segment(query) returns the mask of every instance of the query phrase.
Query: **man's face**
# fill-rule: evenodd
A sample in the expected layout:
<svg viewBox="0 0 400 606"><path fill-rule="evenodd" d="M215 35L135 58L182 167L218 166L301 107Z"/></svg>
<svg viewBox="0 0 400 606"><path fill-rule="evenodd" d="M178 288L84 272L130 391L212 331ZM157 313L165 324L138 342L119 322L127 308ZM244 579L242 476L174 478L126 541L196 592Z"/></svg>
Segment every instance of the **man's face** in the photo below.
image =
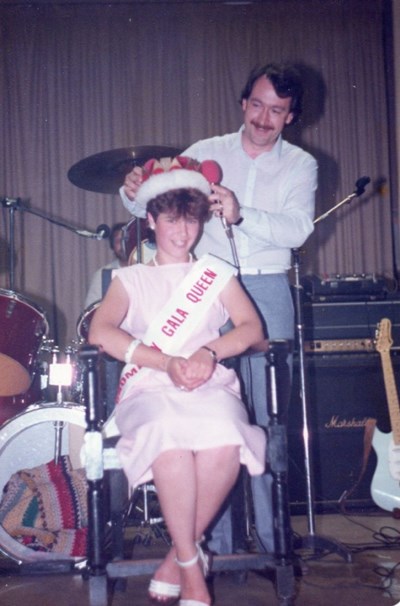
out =
<svg viewBox="0 0 400 606"><path fill-rule="evenodd" d="M277 95L271 82L265 76L261 76L255 83L249 98L242 101L242 107L244 114L244 123L243 142L245 150L249 153L254 156L265 151L271 150L285 126L293 120L293 114L290 110L291 101L291 97L282 98Z"/></svg>

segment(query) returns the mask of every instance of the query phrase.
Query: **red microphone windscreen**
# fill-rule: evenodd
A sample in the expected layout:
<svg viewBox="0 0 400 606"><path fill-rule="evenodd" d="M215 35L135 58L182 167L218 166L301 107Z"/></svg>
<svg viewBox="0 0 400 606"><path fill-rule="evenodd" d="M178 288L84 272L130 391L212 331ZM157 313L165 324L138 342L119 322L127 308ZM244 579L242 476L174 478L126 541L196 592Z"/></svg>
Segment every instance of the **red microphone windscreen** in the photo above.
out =
<svg viewBox="0 0 400 606"><path fill-rule="evenodd" d="M210 183L219 184L222 180L222 170L220 166L216 161L210 160L206 160L201 163L201 172L206 179Z"/></svg>

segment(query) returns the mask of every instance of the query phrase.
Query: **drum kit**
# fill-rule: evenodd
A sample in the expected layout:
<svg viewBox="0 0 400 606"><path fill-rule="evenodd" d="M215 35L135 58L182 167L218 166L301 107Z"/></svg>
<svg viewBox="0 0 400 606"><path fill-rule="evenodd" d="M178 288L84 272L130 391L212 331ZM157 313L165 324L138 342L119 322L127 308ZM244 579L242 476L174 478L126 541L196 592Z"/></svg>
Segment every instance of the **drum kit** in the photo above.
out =
<svg viewBox="0 0 400 606"><path fill-rule="evenodd" d="M13 261L10 261L10 280L11 290L0 289L0 497L11 475L17 471L46 463L64 454L75 457L83 440L85 417L83 397L83 373L78 360L78 352L81 345L87 343L90 324L99 302L94 303L81 314L76 325L77 339L62 352L49 338L49 324L43 309L38 305L13 289ZM100 193L117 194L126 174L135 166L142 166L148 159L176 156L181 151L171 147L144 146L123 148L97 154L84 159L72 166L68 173L69 180L78 187ZM0 551L18 563L42 560L66 559L65 555L31 550L9 535L0 524ZM123 242L126 257L133 262L141 262L141 247L137 245L142 239L142 222L132 219L125 228ZM13 239L13 214L17 207L13 200L5 199L2 204L10 210L10 240ZM70 230L68 225L57 223Z"/></svg>

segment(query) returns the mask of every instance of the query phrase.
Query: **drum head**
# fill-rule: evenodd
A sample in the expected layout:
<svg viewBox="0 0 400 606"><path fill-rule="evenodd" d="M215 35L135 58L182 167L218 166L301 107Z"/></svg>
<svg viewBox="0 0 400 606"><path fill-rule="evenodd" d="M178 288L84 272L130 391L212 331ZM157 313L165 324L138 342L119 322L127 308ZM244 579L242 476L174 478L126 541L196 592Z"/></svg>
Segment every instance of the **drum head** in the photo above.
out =
<svg viewBox="0 0 400 606"><path fill-rule="evenodd" d="M49 325L44 312L40 307L25 297L16 292L0 289L0 379L0 396L15 396L26 392L30 386L35 368L36 359L44 337L49 331Z"/></svg>
<svg viewBox="0 0 400 606"><path fill-rule="evenodd" d="M0 353L0 396L11 396L21 394L28 390L31 382L31 378L27 370L17 361L5 354Z"/></svg>
<svg viewBox="0 0 400 606"><path fill-rule="evenodd" d="M79 460L80 449L82 445L86 425L84 408L71 403L60 405L53 403L32 406L3 425L0 429L0 495L2 495L5 486L13 474L24 469L31 469L54 460L56 441L60 437L60 456L68 454L72 464L73 468L81 467ZM15 539L0 524L0 551L17 562L33 562L45 560L67 560L76 561L84 557L76 558L64 553L45 551L35 551ZM56 433L56 428L62 425L61 435Z"/></svg>

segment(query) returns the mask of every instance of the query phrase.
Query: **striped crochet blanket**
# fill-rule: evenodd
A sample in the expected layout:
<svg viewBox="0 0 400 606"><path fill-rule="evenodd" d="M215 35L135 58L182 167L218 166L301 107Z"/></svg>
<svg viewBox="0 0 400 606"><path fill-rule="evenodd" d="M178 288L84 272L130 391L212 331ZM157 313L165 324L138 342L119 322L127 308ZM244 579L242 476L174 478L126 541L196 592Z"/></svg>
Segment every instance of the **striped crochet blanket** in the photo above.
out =
<svg viewBox="0 0 400 606"><path fill-rule="evenodd" d="M0 522L9 535L22 544L36 551L58 553L72 557L82 557L86 556L87 536L87 487L83 469L73 470L68 456L61 456L57 465L52 461L34 468L21 470L12 475L5 487L0 505Z"/></svg>

